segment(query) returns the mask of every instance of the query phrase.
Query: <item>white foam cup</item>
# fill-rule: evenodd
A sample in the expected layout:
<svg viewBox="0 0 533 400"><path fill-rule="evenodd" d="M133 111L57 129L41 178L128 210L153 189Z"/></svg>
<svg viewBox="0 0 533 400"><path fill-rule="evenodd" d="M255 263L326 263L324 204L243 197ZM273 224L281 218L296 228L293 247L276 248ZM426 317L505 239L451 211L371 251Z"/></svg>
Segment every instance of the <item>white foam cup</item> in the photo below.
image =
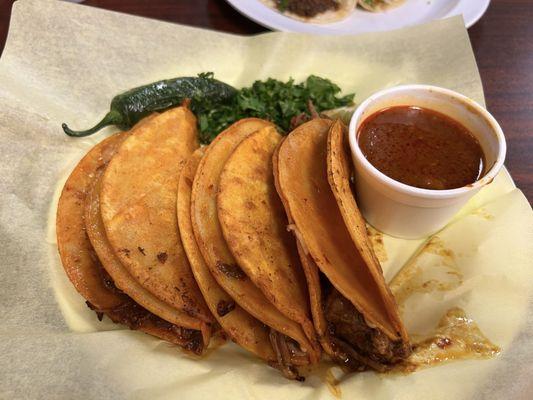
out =
<svg viewBox="0 0 533 400"><path fill-rule="evenodd" d="M504 135L500 126L491 114L479 104L465 96L447 89L426 85L405 85L389 88L375 93L358 106L351 119L349 127L349 139L355 170L355 183L357 203L367 221L380 231L393 236L411 239L425 237L442 229L467 201L484 186L491 183L503 165L506 152L506 145ZM474 135L481 145L485 158L484 172L477 181L463 187L446 190L435 190L413 187L395 180L382 173L366 159L358 144L358 130L365 119L376 112L393 106L413 106L427 108L441 113L460 123Z"/></svg>

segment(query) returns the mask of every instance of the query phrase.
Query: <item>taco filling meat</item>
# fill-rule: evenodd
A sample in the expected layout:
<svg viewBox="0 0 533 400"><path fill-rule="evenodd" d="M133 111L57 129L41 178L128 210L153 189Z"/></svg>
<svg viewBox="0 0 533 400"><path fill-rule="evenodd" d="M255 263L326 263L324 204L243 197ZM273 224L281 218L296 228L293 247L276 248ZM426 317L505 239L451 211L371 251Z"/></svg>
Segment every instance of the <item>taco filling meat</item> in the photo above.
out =
<svg viewBox="0 0 533 400"><path fill-rule="evenodd" d="M95 256L95 266L98 270L98 274L104 287L110 292L114 293L122 299L121 303L111 308L103 309L96 306L90 302L86 301L87 306L97 314L99 320L102 320L104 314L108 316L114 323L119 323L125 325L132 330L142 330L174 343L180 346L184 349L193 353L199 355L203 352L204 346L201 331L192 329L185 328L169 322L161 318L147 310L117 288L112 279Z"/></svg>
<svg viewBox="0 0 533 400"><path fill-rule="evenodd" d="M296 367L301 366L309 365L309 356L307 352L302 351L298 343L289 337L271 328L270 333L270 342L276 356L277 362L272 364L273 367L279 369L286 378L301 381L305 381L304 377L300 376Z"/></svg>
<svg viewBox="0 0 533 400"><path fill-rule="evenodd" d="M335 11L339 9L339 3L335 0L276 0L276 5L280 11L288 11L298 15L302 17L311 18L317 15L331 10Z"/></svg>
<svg viewBox="0 0 533 400"><path fill-rule="evenodd" d="M58 247L62 263L67 275L79 293L84 297L89 308L95 311L100 321L106 314L113 322L126 325L131 329L141 331L180 346L187 350L200 355L208 344L211 331L211 320L197 318L188 314L188 309L173 308L142 289L133 276L128 274L110 247L100 219L99 197L100 179L114 157L120 153L121 145L128 144L132 137L167 115L162 114L157 117L149 116L135 126L129 133L123 132L114 135L93 147L74 169L67 180L58 203L56 226ZM138 248L139 253L146 257L150 248L144 245ZM121 248L128 258L133 256L128 248ZM161 137L163 130L158 129L157 134ZM178 276L183 280L186 271ZM192 291L187 290L189 296Z"/></svg>
<svg viewBox="0 0 533 400"><path fill-rule="evenodd" d="M290 230L296 235L302 265L307 279L314 324L324 351L336 362L347 369L354 371L370 368L380 371L387 371L396 363L407 357L410 351L409 339L402 322L394 299L386 283L380 266L369 244L364 222L349 188L350 173L346 145L346 128L339 122L317 118L302 125L290 133L274 153L273 162L277 189L288 216Z"/></svg>
<svg viewBox="0 0 533 400"><path fill-rule="evenodd" d="M350 370L360 370L365 369L364 365L379 371L385 371L392 365L402 360L408 356L410 350L400 341L394 341L378 329L370 327L366 322L362 313L357 310L350 301L343 296L334 288L330 286L324 302L324 312L327 323L328 333L331 345L339 361Z"/></svg>

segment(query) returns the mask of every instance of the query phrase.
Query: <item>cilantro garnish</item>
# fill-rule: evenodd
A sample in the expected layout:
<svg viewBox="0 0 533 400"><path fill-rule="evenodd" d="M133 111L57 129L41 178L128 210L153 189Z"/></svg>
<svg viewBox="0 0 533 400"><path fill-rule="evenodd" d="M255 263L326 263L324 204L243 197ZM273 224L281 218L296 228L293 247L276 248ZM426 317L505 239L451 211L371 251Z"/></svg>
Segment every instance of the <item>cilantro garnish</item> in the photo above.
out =
<svg viewBox="0 0 533 400"><path fill-rule="evenodd" d="M282 133L288 133L291 128L291 120L296 117L310 118L313 111L320 112L353 104L354 93L339 97L340 88L329 80L311 74L304 82L296 84L292 78L285 82L270 78L264 81L255 81L252 86L240 89L232 99L223 104L205 102L199 103L192 107L199 120L200 137L201 143L209 143L222 131L234 122L242 118L255 117L266 119L276 124Z"/></svg>

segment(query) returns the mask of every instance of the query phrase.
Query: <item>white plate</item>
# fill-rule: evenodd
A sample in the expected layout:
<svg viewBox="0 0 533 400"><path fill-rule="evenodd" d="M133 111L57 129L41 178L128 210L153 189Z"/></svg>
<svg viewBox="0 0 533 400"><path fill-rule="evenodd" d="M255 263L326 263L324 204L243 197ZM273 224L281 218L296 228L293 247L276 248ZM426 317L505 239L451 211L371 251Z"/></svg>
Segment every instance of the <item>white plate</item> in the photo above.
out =
<svg viewBox="0 0 533 400"><path fill-rule="evenodd" d="M490 0L406 0L404 4L382 13L372 13L358 8L347 18L338 22L327 24L314 24L302 22L289 18L266 6L259 0L225 0L242 14L260 24L273 30L332 35L355 34L367 32L386 31L419 24L430 21L462 14L467 29L480 19L488 7Z"/></svg>

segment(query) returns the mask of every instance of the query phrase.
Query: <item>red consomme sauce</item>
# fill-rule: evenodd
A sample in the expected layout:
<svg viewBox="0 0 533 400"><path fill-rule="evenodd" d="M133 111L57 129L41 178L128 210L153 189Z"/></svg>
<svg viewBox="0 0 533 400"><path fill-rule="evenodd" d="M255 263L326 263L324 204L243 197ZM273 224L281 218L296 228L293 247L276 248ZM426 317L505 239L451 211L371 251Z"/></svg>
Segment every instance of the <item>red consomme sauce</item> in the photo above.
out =
<svg viewBox="0 0 533 400"><path fill-rule="evenodd" d="M359 146L367 160L380 171L391 178L402 183L419 188L438 190L458 188L471 184L481 177L485 162L483 151L479 143L469 130L458 122L447 116L433 110L411 106L395 106L378 111L365 119L358 130L358 140Z"/></svg>

